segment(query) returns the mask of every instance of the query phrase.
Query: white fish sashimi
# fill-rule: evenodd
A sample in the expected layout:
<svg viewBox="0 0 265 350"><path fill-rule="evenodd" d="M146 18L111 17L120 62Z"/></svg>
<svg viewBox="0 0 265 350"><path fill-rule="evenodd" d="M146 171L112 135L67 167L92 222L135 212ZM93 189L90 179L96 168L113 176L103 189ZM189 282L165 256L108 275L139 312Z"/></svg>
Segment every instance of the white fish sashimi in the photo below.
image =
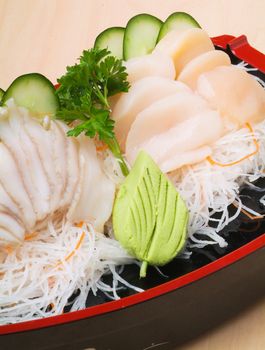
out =
<svg viewBox="0 0 265 350"><path fill-rule="evenodd" d="M21 218L21 212L17 205L6 191L0 181L0 210L8 211L9 212L13 214L13 215Z"/></svg>
<svg viewBox="0 0 265 350"><path fill-rule="evenodd" d="M185 84L164 78L158 77L148 77L133 83L128 93L122 94L117 103L116 103L112 112L112 117L115 121L115 133L118 140L122 148L124 151L126 138L130 128L138 113L139 113L154 102L166 96L172 95L181 92L192 92Z"/></svg>
<svg viewBox="0 0 265 350"><path fill-rule="evenodd" d="M126 145L126 154L130 154L132 149L137 148L139 144L141 144L155 135L160 134L175 126L176 124L184 121L194 116L199 111L208 110L208 105L206 101L193 93L185 92L178 92L180 93L165 97L155 102L138 114L128 134Z"/></svg>
<svg viewBox="0 0 265 350"><path fill-rule="evenodd" d="M68 213L67 218L73 222L77 222L85 220L89 220L97 230L102 232L104 224L109 218L111 214L114 199L115 189L115 185L106 176L101 169L99 161L97 157L95 146L92 140L90 140L84 136L79 137L80 145L80 160L83 173L81 181L75 197Z"/></svg>
<svg viewBox="0 0 265 350"><path fill-rule="evenodd" d="M265 91L259 83L249 74L240 68L233 66L221 66L199 76L197 86L197 90L200 95L207 100L212 107L218 109L227 122L226 124L228 128L231 122L235 128L242 126L247 122L259 122L263 120L265 115Z"/></svg>
<svg viewBox="0 0 265 350"><path fill-rule="evenodd" d="M63 130L59 126L57 121L52 122L50 127L52 143L53 147L53 162L58 179L57 183L59 195L59 200L58 209L64 205L63 201L64 193L66 188L67 178L67 153L66 155L67 149L67 143L66 136Z"/></svg>
<svg viewBox="0 0 265 350"><path fill-rule="evenodd" d="M215 141L220 138L223 132L223 123L222 119L217 111L213 111L209 109L196 114L192 117L175 125L175 126L160 134L155 135L141 144L129 151L128 159L132 164L141 148L150 154L160 167L163 172L167 172L172 171L186 164L192 164L201 161L211 153L210 147L202 148L202 147L211 145Z"/></svg>
<svg viewBox="0 0 265 350"><path fill-rule="evenodd" d="M63 207L68 207L71 203L74 196L77 185L78 185L80 169L79 160L79 144L76 138L72 137L66 137L66 141L67 145L66 150L66 164L67 168L66 173L67 174L66 181L66 186L64 192L63 198L60 204ZM69 129L65 124L57 122L57 126L66 134Z"/></svg>
<svg viewBox="0 0 265 350"><path fill-rule="evenodd" d="M35 226L37 219L31 201L27 192L24 186L24 183L21 174L13 157L11 153L3 143L2 141L0 144L0 181L4 188L11 198L17 205L22 213L24 220L23 220L25 227L29 230Z"/></svg>
<svg viewBox="0 0 265 350"><path fill-rule="evenodd" d="M25 227L24 229L21 225L15 218L8 214L4 212L0 211L0 227L4 228L6 230L16 239L22 242L24 238L25 232ZM1 234L1 228L0 230L0 236Z"/></svg>
<svg viewBox="0 0 265 350"><path fill-rule="evenodd" d="M24 240L26 232L31 233L47 226L48 220L53 219L56 213L56 219L63 219L68 214L68 219L73 222L84 221L90 221L94 223L96 229L102 231L105 223L111 214L115 190L115 184L108 179L102 170L100 161L97 156L94 142L86 137L73 138L67 136L68 126L58 121L51 120L49 130L45 130L26 109L16 107L12 101L8 101L8 106L1 115L0 126L0 230L0 248L20 243Z"/></svg>
<svg viewBox="0 0 265 350"><path fill-rule="evenodd" d="M211 40L208 35L204 30L197 28L191 28L183 31L175 30L171 31L163 38L159 42L156 46L153 52L155 53L160 52L169 55L173 60L175 66L176 74L176 78L178 78L179 74L182 70L187 64L189 62L196 57L206 52L214 50L214 46Z"/></svg>
<svg viewBox="0 0 265 350"><path fill-rule="evenodd" d="M186 64L186 65L180 73L178 77L178 80L186 84L194 90L196 89L198 77L203 73L207 72L219 66L231 65L231 61L229 56L224 52L220 50L214 50L202 54L196 57Z"/></svg>
<svg viewBox="0 0 265 350"><path fill-rule="evenodd" d="M21 152L21 156L24 160L23 166L20 166L20 171L23 175L24 182L28 184L27 190L32 199L32 202L37 214L37 220L41 220L45 218L50 212L50 202L51 192L47 176L42 165L42 163L35 145L25 131L24 124L24 117L27 113L27 110L22 108L17 108L19 115L18 117L11 113L9 119L9 123L11 130L13 134L13 138L17 138L20 145ZM29 185L29 178L31 182Z"/></svg>
<svg viewBox="0 0 265 350"><path fill-rule="evenodd" d="M3 246L3 247L8 246L16 245L22 242L11 234L13 233L9 232L6 228L0 226L0 247Z"/></svg>
<svg viewBox="0 0 265 350"><path fill-rule="evenodd" d="M174 80L176 74L174 64L170 56L161 52L158 52L139 57L132 58L124 62L124 65L128 74L127 80L132 83L148 76L157 76L166 78Z"/></svg>
<svg viewBox="0 0 265 350"><path fill-rule="evenodd" d="M52 195L50 197L50 209L53 213L58 207L61 197L62 188L61 182L61 178L56 169L54 156L52 132L53 131L44 129L40 123L32 118L26 118L24 124L25 130L28 135L31 139L35 146L38 152L42 165L47 177Z"/></svg>

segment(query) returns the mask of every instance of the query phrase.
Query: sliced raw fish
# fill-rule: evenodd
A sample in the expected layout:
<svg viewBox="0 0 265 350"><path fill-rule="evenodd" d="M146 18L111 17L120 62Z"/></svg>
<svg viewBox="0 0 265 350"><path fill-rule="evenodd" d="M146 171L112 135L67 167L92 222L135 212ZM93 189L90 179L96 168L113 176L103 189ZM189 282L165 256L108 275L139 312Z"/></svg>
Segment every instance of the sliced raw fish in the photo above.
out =
<svg viewBox="0 0 265 350"><path fill-rule="evenodd" d="M176 78L178 78L179 74L182 70L187 64L189 62L196 57L204 53L209 51L214 50L214 46L212 42L207 33L203 30L199 28L191 28L184 31L175 30L171 31L163 38L159 42L154 49L153 53L161 52L168 55L173 59L175 67L176 73Z"/></svg>
<svg viewBox="0 0 265 350"><path fill-rule="evenodd" d="M174 80L176 74L174 64L172 58L168 55L161 52L157 52L151 54L139 57L132 58L124 62L124 65L128 74L127 80L132 83L148 76L157 76L166 78Z"/></svg>
<svg viewBox="0 0 265 350"><path fill-rule="evenodd" d="M205 111L209 109L207 102L201 97L189 92L179 92L179 93L165 97L155 102L138 114L129 131L126 143L126 154L131 153L131 149L137 148L138 145L153 137L153 136L167 131L178 123L182 122L192 117L200 111Z"/></svg>
<svg viewBox="0 0 265 350"><path fill-rule="evenodd" d="M4 212L0 211L0 227L4 228L5 229L16 239L21 241L22 242L24 240L25 228L24 229L21 225L15 218L8 214ZM1 235L1 228L0 230L0 237Z"/></svg>
<svg viewBox="0 0 265 350"><path fill-rule="evenodd" d="M67 206L68 208L73 199L75 192L79 179L79 171L80 173L79 164L79 144L77 139L73 137L66 137L66 141L67 145L66 150L66 163L67 167L66 172L67 175L66 180L66 185L61 203L61 206L63 207ZM57 126L63 131L65 135L69 129L65 124L61 123L57 123Z"/></svg>
<svg viewBox="0 0 265 350"><path fill-rule="evenodd" d="M114 199L115 189L114 183L108 179L101 169L100 163L97 157L95 145L94 145L93 141L84 136L79 137L80 145L80 160L82 176L73 201L67 216L70 221L78 222L85 220L92 222L97 230L102 232L104 224L109 218L111 214Z"/></svg>
<svg viewBox="0 0 265 350"><path fill-rule="evenodd" d="M49 214L50 210L50 201L51 193L49 184L37 150L35 145L25 131L24 124L24 116L27 112L25 109L17 108L18 116L11 113L9 119L9 126L10 128L9 139L5 141L11 148L14 143L13 140L17 139L17 143L15 147L19 147L20 149L18 158L18 151L13 148L17 163L20 171L23 176L23 180L26 186L27 191L32 200L33 206L36 212L37 220L41 220ZM11 136L12 140L10 140Z"/></svg>
<svg viewBox="0 0 265 350"><path fill-rule="evenodd" d="M149 153L159 166L163 172L169 172L188 164L192 164L201 161L211 153L211 147L203 148L202 147L211 145L215 141L220 138L223 132L223 122L218 112L209 109L210 110L200 111L192 117L181 122L170 128L164 132L153 136L137 146L133 148L128 149L127 154L128 159L131 164L133 163L140 149L142 149Z"/></svg>
<svg viewBox="0 0 265 350"><path fill-rule="evenodd" d="M37 220L31 201L27 192L24 186L22 176L17 166L17 164L11 153L5 145L1 141L0 146L0 181L4 188L11 198L17 205L23 214L24 222L25 227L29 229L33 228ZM2 128L2 122L1 125Z"/></svg>
<svg viewBox="0 0 265 350"><path fill-rule="evenodd" d="M197 86L197 90L200 95L207 100L212 107L218 109L224 118L225 118L227 127L230 128L232 122L233 127L240 127L247 122L259 122L265 119L265 90L250 74L236 66L221 66L199 76Z"/></svg>
<svg viewBox="0 0 265 350"><path fill-rule="evenodd" d="M163 98L163 97L183 92L192 92L185 84L164 78L158 77L147 77L133 83L128 93L123 94L115 105L112 113L112 117L115 121L115 134L123 150L124 148L127 135L132 124L138 113L139 113L156 101Z"/></svg>
<svg viewBox="0 0 265 350"><path fill-rule="evenodd" d="M207 72L219 66L231 65L231 61L229 56L224 52L220 50L212 50L214 51L209 51L202 54L196 57L186 64L186 65L180 73L178 77L178 80L186 84L194 90L196 89L198 77L203 73Z"/></svg>

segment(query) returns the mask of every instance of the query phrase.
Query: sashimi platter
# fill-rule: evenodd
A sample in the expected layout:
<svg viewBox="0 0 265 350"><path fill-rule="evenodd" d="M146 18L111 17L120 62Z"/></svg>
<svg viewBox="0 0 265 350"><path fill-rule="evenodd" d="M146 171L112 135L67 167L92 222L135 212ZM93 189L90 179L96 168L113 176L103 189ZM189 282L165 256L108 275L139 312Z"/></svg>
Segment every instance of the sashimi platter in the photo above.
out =
<svg viewBox="0 0 265 350"><path fill-rule="evenodd" d="M178 267L192 260L195 254L216 250L221 254L231 251L232 234L227 228L235 230L240 220L258 226L264 218L265 187L261 180L265 175L265 85L256 68L241 60L234 60L231 53L217 47L207 33L193 17L184 12L175 12L163 21L149 14L140 14L130 19L125 28L117 27L108 28L98 35L92 48L85 48L74 65L66 67L65 74L53 82L36 72L17 77L5 91L0 90L0 325L4 326L56 316L85 309L98 303L106 303L132 295L145 293L154 274L159 276L159 283L167 282L167 265L179 272ZM254 200L243 191L251 191L259 197Z"/></svg>

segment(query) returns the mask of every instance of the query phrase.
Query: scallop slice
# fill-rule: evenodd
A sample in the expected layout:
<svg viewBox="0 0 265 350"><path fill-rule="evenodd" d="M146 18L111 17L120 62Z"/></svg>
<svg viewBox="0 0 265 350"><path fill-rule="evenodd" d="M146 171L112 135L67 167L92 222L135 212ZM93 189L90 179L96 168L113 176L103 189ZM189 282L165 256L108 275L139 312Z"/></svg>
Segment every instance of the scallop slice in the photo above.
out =
<svg viewBox="0 0 265 350"><path fill-rule="evenodd" d="M172 171L186 164L192 164L201 161L211 153L211 147L204 148L204 146L208 146L221 137L223 130L223 123L218 111L209 110L197 112L194 116L179 123L160 134L157 134L131 149L127 154L129 162L132 163L141 149L150 154L160 167L163 172L167 172Z"/></svg>
<svg viewBox="0 0 265 350"><path fill-rule="evenodd" d="M174 64L170 56L161 52L157 52L151 54L139 57L132 58L125 62L124 61L124 65L128 74L127 80L132 83L148 76L157 76L166 78L174 80L175 76L175 69Z"/></svg>
<svg viewBox="0 0 265 350"><path fill-rule="evenodd" d="M197 85L197 90L200 95L207 100L212 107L219 110L227 122L232 123L238 128L247 122L259 122L265 119L265 91L259 83L249 74L245 71L235 66L220 66L213 70L200 75Z"/></svg>
<svg viewBox="0 0 265 350"><path fill-rule="evenodd" d="M37 221L43 220L50 212L50 199L51 195L49 183L35 145L25 131L24 124L26 122L30 122L30 118L26 109L20 108L10 107L9 126L9 133L4 142L12 148L14 158L16 158L27 191L32 200L32 203L37 215Z"/></svg>
<svg viewBox="0 0 265 350"><path fill-rule="evenodd" d="M176 73L176 78L178 78L179 74L182 70L187 64L189 62L196 57L206 52L214 50L214 46L212 42L207 33L203 30L199 28L191 28L184 31L175 30L168 33L156 46L153 52L155 53L160 52L164 53L168 55L173 59L175 67Z"/></svg>
<svg viewBox="0 0 265 350"><path fill-rule="evenodd" d="M166 173L174 170L180 168L185 165L190 165L198 163L204 160L209 156L212 154L212 150L210 146L203 146L192 150L183 152L184 153L175 153L171 156L168 157L165 161L161 162L161 167L162 171Z"/></svg>
<svg viewBox="0 0 265 350"><path fill-rule="evenodd" d="M23 178L11 153L6 146L2 142L0 145L0 181L4 188L10 197L16 204L22 213L23 217L23 222L26 228L29 230L33 228L36 222L36 215L33 208L31 201L27 192L24 186ZM1 127L2 129L2 122Z"/></svg>
<svg viewBox="0 0 265 350"><path fill-rule="evenodd" d="M68 213L67 218L73 222L78 222L84 220L88 220L93 223L96 230L103 232L103 227L105 223L111 215L115 191L115 186L112 181L110 181L102 171L100 162L96 154L96 150L93 141L84 136L79 137L80 145L81 179L76 194Z"/></svg>
<svg viewBox="0 0 265 350"><path fill-rule="evenodd" d="M61 202L61 206L63 207L67 206L68 208L74 196L75 191L78 184L79 178L79 171L80 173L79 164L79 144L76 138L70 137L65 136L67 145L66 150L66 171L67 175L66 180L66 184L62 201ZM62 123L58 123L57 125L62 131L65 135L69 129L66 125Z"/></svg>
<svg viewBox="0 0 265 350"><path fill-rule="evenodd" d="M192 117L199 111L209 110L207 102L199 96L188 92L178 92L180 93L165 97L155 102L138 114L128 134L126 145L126 154L131 154L133 148L137 149L138 145L153 137L155 135L160 134L175 126L176 124Z"/></svg>
<svg viewBox="0 0 265 350"><path fill-rule="evenodd" d="M115 106L112 113L112 117L115 121L115 133L120 143L122 149L124 150L126 138L130 128L137 114L139 113L154 102L166 96L182 92L192 92L187 86L180 82L176 82L165 78L157 77L147 77L133 83L128 93L123 94Z"/></svg>
<svg viewBox="0 0 265 350"><path fill-rule="evenodd" d="M231 64L230 58L225 52L218 50L209 51L202 54L196 57L189 62L187 64L180 73L178 77L178 80L184 83L194 90L196 89L197 81L200 74L207 72L219 66L227 66Z"/></svg>
<svg viewBox="0 0 265 350"><path fill-rule="evenodd" d="M1 227L6 230L17 240L22 242L24 239L25 234L25 230L18 222L15 218L8 214L4 212L0 211L0 227Z"/></svg>

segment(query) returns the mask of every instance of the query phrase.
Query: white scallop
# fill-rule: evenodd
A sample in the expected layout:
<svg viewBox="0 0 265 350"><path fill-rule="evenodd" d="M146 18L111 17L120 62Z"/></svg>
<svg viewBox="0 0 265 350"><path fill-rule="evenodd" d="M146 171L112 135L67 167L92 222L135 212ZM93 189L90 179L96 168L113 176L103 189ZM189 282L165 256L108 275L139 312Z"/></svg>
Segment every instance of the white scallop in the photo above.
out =
<svg viewBox="0 0 265 350"><path fill-rule="evenodd" d="M175 76L175 69L174 64L170 56L161 52L158 52L139 57L135 57L128 60L124 62L124 65L128 74L127 80L132 83L148 76L157 76L166 78L174 80Z"/></svg>
<svg viewBox="0 0 265 350"><path fill-rule="evenodd" d="M160 77L147 77L133 83L128 93L124 93L116 103L112 113L112 117L115 121L115 133L123 151L125 147L126 138L131 126L137 115L139 113L156 101L166 96L182 92L189 92L191 91L187 86L182 83Z"/></svg>
<svg viewBox="0 0 265 350"><path fill-rule="evenodd" d="M194 90L196 89L198 77L203 73L210 71L216 67L221 66L230 65L231 63L230 57L224 52L219 50L215 50L213 51L209 51L202 54L196 57L186 64L178 76L178 80L184 83Z"/></svg>
<svg viewBox="0 0 265 350"><path fill-rule="evenodd" d="M171 31L163 38L159 42L156 46L153 52L155 53L159 52L170 56L174 62L176 73L176 78L178 78L179 74L186 65L193 59L201 54L209 51L214 50L214 46L212 42L207 33L203 30L199 28L191 28L184 31L175 30Z"/></svg>
<svg viewBox="0 0 265 350"><path fill-rule="evenodd" d="M206 101L199 96L188 92L179 92L179 93L162 98L140 112L137 116L129 131L126 143L126 154L131 154L133 148L137 149L138 145L158 134L162 133L173 127L178 123L182 122L194 116L199 111L208 110L208 105Z"/></svg>
<svg viewBox="0 0 265 350"><path fill-rule="evenodd" d="M230 126L231 122L233 123L235 127L239 127L243 125L247 122L259 122L265 119L265 91L257 81L249 74L245 71L235 66L221 66L199 76L197 86L197 90L200 95L207 100L212 107L218 109L227 122L226 124Z"/></svg>
<svg viewBox="0 0 265 350"><path fill-rule="evenodd" d="M222 120L218 112L210 110L196 113L194 116L179 123L160 134L155 135L133 149L128 154L128 158L131 164L132 163L140 150L145 150L157 163L163 172L169 172L188 164L193 164L201 161L207 157L211 152L210 145L222 136L223 126Z"/></svg>

